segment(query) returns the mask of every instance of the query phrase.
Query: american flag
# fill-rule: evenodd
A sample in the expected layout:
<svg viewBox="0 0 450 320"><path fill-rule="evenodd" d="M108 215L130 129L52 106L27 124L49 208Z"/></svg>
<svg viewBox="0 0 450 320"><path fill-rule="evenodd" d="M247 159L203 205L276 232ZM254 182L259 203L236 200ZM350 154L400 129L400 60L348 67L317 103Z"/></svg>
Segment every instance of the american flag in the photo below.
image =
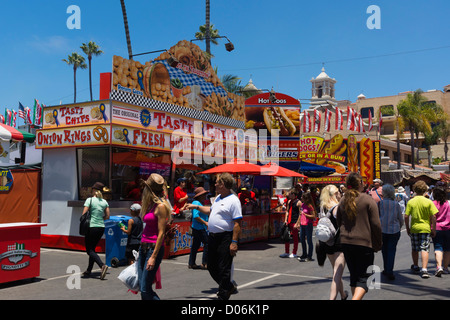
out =
<svg viewBox="0 0 450 320"><path fill-rule="evenodd" d="M20 118L24 119L24 120L26 124L26 110L24 106L19 102L19 109L18 113Z"/></svg>

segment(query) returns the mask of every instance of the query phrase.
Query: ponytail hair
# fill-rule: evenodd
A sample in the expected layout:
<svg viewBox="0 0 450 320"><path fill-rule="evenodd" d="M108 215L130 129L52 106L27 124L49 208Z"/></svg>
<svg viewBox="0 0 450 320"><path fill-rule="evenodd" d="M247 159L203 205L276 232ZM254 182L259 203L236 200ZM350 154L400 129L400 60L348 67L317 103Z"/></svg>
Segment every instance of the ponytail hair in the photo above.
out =
<svg viewBox="0 0 450 320"><path fill-rule="evenodd" d="M95 190L94 195L99 199L103 199L103 196L101 191L99 190Z"/></svg>
<svg viewBox="0 0 450 320"><path fill-rule="evenodd" d="M355 220L357 213L356 199L359 195L359 189L362 178L358 173L352 172L347 176L346 181L346 190L343 199L344 209L347 216L351 221Z"/></svg>

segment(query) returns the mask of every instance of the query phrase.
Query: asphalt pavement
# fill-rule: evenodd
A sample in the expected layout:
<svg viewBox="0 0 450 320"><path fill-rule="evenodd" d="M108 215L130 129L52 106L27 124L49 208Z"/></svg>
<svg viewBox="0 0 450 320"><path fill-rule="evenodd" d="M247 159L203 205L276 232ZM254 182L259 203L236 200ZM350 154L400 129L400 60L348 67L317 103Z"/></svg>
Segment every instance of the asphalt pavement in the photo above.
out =
<svg viewBox="0 0 450 320"><path fill-rule="evenodd" d="M328 259L323 267L318 266L317 261L300 262L296 259L278 257L284 250L284 245L277 238L269 241L241 244L234 265L234 279L238 285L238 294L232 295L229 302L254 301L258 306L278 300L308 300L321 301L329 299L332 269ZM80 273L85 270L88 260L86 253L74 251L45 248L41 248L41 269L40 276L34 279L0 284L0 301L15 300L116 300L126 301L140 300L140 295L129 292L117 277L125 267L110 268L104 280L99 280L100 270L95 268L92 278L80 278ZM369 291L363 299L368 300L448 300L450 296L450 275L443 275L439 278L434 276L435 268L434 250L430 252L429 272L431 276L428 280L410 272L411 258L409 237L403 229L397 250L394 281L389 280L379 273L374 275L374 288ZM156 290L162 300L178 300L190 306L202 301L211 301L216 299L217 284L210 277L208 271L187 269L189 255L185 255L163 260L161 267L162 279L162 289ZM375 270L382 271L382 260L381 251L375 254ZM345 289L350 292L348 271L346 268L343 278ZM197 263L201 261L201 253L198 254ZM301 244L298 251L301 253ZM104 261L104 253L101 257Z"/></svg>

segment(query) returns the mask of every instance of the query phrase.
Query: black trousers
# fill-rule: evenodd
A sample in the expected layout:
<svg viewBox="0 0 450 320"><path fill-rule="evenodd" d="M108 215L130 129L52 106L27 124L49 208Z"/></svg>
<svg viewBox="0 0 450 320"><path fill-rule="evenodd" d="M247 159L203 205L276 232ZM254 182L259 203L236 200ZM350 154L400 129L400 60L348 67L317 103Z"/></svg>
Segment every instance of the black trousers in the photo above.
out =
<svg viewBox="0 0 450 320"><path fill-rule="evenodd" d="M219 296L226 296L229 291L234 287L230 280L233 257L230 253L230 247L233 232L223 232L221 233L209 233L208 242L208 261L207 268L212 278L216 281L219 286Z"/></svg>
<svg viewBox="0 0 450 320"><path fill-rule="evenodd" d="M101 227L95 227L91 228L88 228L88 231L85 237L85 241L86 253L88 254L89 258L89 262L88 267L86 271L91 272L95 262L101 268L104 264L101 260L97 253L96 254L95 249L97 245L102 237L104 233L105 228Z"/></svg>

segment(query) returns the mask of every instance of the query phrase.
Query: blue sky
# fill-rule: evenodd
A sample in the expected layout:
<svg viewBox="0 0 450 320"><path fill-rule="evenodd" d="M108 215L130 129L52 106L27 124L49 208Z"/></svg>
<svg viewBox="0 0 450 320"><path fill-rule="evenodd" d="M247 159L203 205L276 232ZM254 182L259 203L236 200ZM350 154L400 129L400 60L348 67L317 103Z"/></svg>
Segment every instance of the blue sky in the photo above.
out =
<svg viewBox="0 0 450 320"><path fill-rule="evenodd" d="M231 54L224 49L225 40L220 38L218 47L212 44L213 66L218 66L219 74L236 74L245 85L251 77L258 88L275 90L299 99L311 98L310 78L318 76L324 62L327 73L338 81L336 85L336 99L354 101L361 92L368 97L386 96L420 88L424 90L439 89L450 83L450 42L448 37L450 4L448 0L345 0L340 1L330 0L313 1L281 0L276 2L267 0L211 0L211 23L233 42L235 49ZM61 61L73 52L82 53L80 46L83 42L95 41L105 53L93 59L93 87L94 99L98 98L100 72L112 72L112 55L128 57L120 0L41 0L3 1L0 23L1 60L0 65L0 115L6 108L18 110L18 103L31 107L35 98L47 105L55 105L73 102L73 69ZM205 1L146 1L126 0L133 53L138 53L169 48L180 40L192 40L199 25L205 24ZM88 70L77 70L77 102L89 100ZM81 10L81 30L68 30L66 23L70 15L66 12L69 5L77 5ZM365 24L370 15L366 11L370 5L377 5L381 10L381 30L369 30ZM142 62L156 58L157 54L135 57ZM197 42L203 49L205 44Z"/></svg>

